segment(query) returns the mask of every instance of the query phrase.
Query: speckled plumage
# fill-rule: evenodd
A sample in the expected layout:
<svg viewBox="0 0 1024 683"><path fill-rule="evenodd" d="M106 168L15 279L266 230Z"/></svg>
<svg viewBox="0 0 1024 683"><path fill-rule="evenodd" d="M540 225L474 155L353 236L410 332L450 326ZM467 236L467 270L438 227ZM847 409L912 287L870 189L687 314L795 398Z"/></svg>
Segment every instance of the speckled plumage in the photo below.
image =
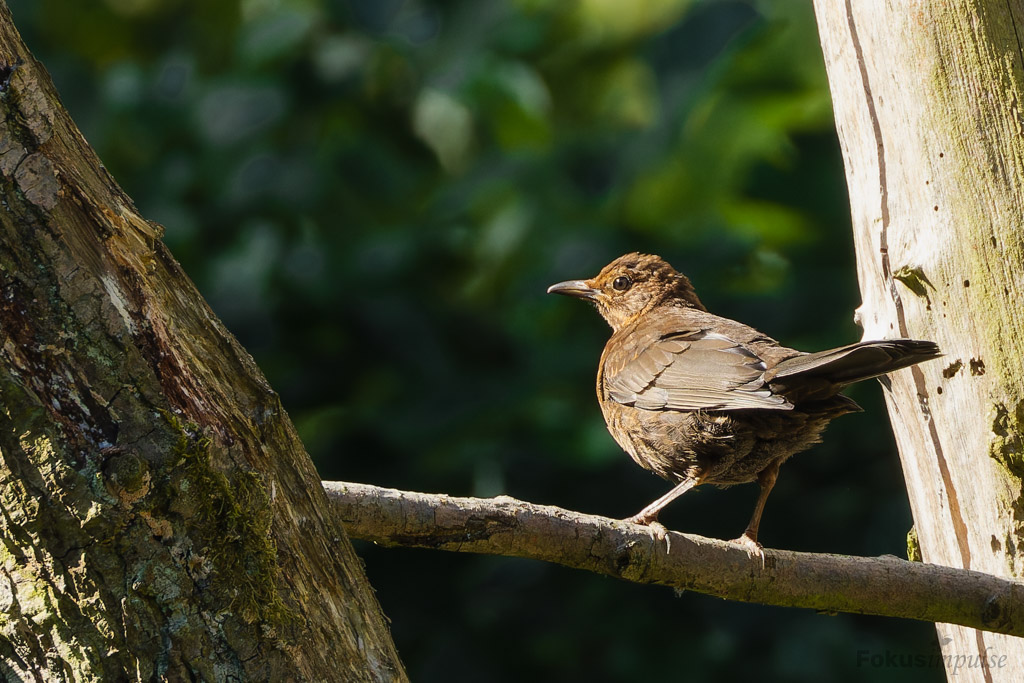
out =
<svg viewBox="0 0 1024 683"><path fill-rule="evenodd" d="M763 489L750 524L741 540L755 546L761 511L781 464L792 455L818 443L829 420L861 408L839 392L848 384L877 376L939 356L935 343L907 339L863 342L812 354L788 348L747 325L708 313L686 278L657 256L632 253L616 259L591 280L567 281L552 286L549 291L591 300L614 330L599 361L597 395L610 432L617 442L639 465L677 484L676 488L629 520L646 524L654 522L661 509L681 493L704 482L721 486L757 481Z"/></svg>

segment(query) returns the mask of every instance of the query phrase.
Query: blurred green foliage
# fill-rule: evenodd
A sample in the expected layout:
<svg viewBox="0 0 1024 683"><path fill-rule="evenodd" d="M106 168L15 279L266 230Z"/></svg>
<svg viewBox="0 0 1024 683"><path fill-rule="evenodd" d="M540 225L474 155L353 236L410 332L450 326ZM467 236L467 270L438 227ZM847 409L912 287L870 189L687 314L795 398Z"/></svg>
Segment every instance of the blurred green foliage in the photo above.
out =
<svg viewBox="0 0 1024 683"><path fill-rule="evenodd" d="M792 0L142 0L9 0L19 28L53 75L66 104L105 163L147 216L166 225L166 243L278 389L323 477L464 495L507 495L613 516L632 514L668 486L634 466L607 436L592 392L597 359L608 330L586 306L542 294L551 281L589 276L618 254L637 249L659 253L690 276L710 309L754 325L787 344L811 350L856 340L851 311L858 301L842 168L810 2ZM937 646L931 626L844 615L833 617L739 604L622 583L538 563L358 546L414 680L460 681L579 680L717 680L745 675L763 681L941 680L941 670L857 667L858 652L930 652ZM761 530L767 545L817 551L901 555L910 519L900 468L876 387L854 391L869 412L836 422L825 444L786 465ZM742 530L757 492L742 488L693 492L662 516L669 527L729 538Z"/></svg>

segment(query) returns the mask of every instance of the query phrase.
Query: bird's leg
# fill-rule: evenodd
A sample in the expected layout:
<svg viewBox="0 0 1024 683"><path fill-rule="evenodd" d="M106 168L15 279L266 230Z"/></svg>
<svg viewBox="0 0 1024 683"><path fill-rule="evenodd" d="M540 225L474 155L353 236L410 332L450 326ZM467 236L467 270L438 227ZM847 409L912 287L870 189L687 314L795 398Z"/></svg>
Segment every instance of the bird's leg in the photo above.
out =
<svg viewBox="0 0 1024 683"><path fill-rule="evenodd" d="M702 473L700 476L689 476L664 495L654 501L638 513L624 520L625 521L642 525L649 525L656 523L658 515L664 507L684 493L700 484L705 479Z"/></svg>
<svg viewBox="0 0 1024 683"><path fill-rule="evenodd" d="M767 498L776 482L780 466L780 462L775 462L757 475L760 488L760 492L751 518L743 534L732 542L745 546L749 553L761 557L763 566L765 558L763 548L757 539L759 526Z"/></svg>
<svg viewBox="0 0 1024 683"><path fill-rule="evenodd" d="M671 553L671 544L666 526L657 521L657 516L664 507L687 491L699 485L703 481L705 474L687 477L668 492L647 506L637 514L624 520L633 523L648 526L656 539L666 543L666 552Z"/></svg>

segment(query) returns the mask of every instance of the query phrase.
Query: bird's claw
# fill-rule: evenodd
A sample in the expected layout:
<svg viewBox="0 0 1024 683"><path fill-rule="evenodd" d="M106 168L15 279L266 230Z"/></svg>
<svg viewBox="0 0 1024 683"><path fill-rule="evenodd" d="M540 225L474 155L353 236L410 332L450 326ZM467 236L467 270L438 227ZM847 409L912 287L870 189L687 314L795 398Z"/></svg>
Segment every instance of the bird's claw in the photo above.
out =
<svg viewBox="0 0 1024 683"><path fill-rule="evenodd" d="M648 527L655 541L665 543L667 553L671 553L671 541L666 527L655 519L650 519L640 515L635 515L625 519L623 521L630 523Z"/></svg>
<svg viewBox="0 0 1024 683"><path fill-rule="evenodd" d="M766 562L766 555L763 546L753 538L746 534L744 534L730 542L741 546L751 558L759 558L761 562L761 568L764 569Z"/></svg>
<svg viewBox="0 0 1024 683"><path fill-rule="evenodd" d="M668 530L664 525L657 521L652 521L647 525L651 531L653 536L656 541L663 541L665 544L667 554L671 552L671 540L668 534Z"/></svg>

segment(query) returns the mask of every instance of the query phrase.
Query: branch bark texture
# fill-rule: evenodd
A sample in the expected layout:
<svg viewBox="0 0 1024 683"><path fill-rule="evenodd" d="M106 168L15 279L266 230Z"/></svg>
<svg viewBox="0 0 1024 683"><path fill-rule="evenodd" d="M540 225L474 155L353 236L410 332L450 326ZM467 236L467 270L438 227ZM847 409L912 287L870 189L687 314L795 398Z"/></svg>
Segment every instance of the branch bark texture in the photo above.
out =
<svg viewBox="0 0 1024 683"><path fill-rule="evenodd" d="M893 556L873 558L767 550L764 562L732 543L669 531L665 542L655 538L650 529L621 521L523 502L504 496L492 499L464 498L418 493L345 482L323 482L337 515L351 536L388 546L404 546L538 559L635 582L663 585L745 602L814 609L825 612L847 612L951 623L1024 637L1024 582L963 570L902 560Z"/></svg>

